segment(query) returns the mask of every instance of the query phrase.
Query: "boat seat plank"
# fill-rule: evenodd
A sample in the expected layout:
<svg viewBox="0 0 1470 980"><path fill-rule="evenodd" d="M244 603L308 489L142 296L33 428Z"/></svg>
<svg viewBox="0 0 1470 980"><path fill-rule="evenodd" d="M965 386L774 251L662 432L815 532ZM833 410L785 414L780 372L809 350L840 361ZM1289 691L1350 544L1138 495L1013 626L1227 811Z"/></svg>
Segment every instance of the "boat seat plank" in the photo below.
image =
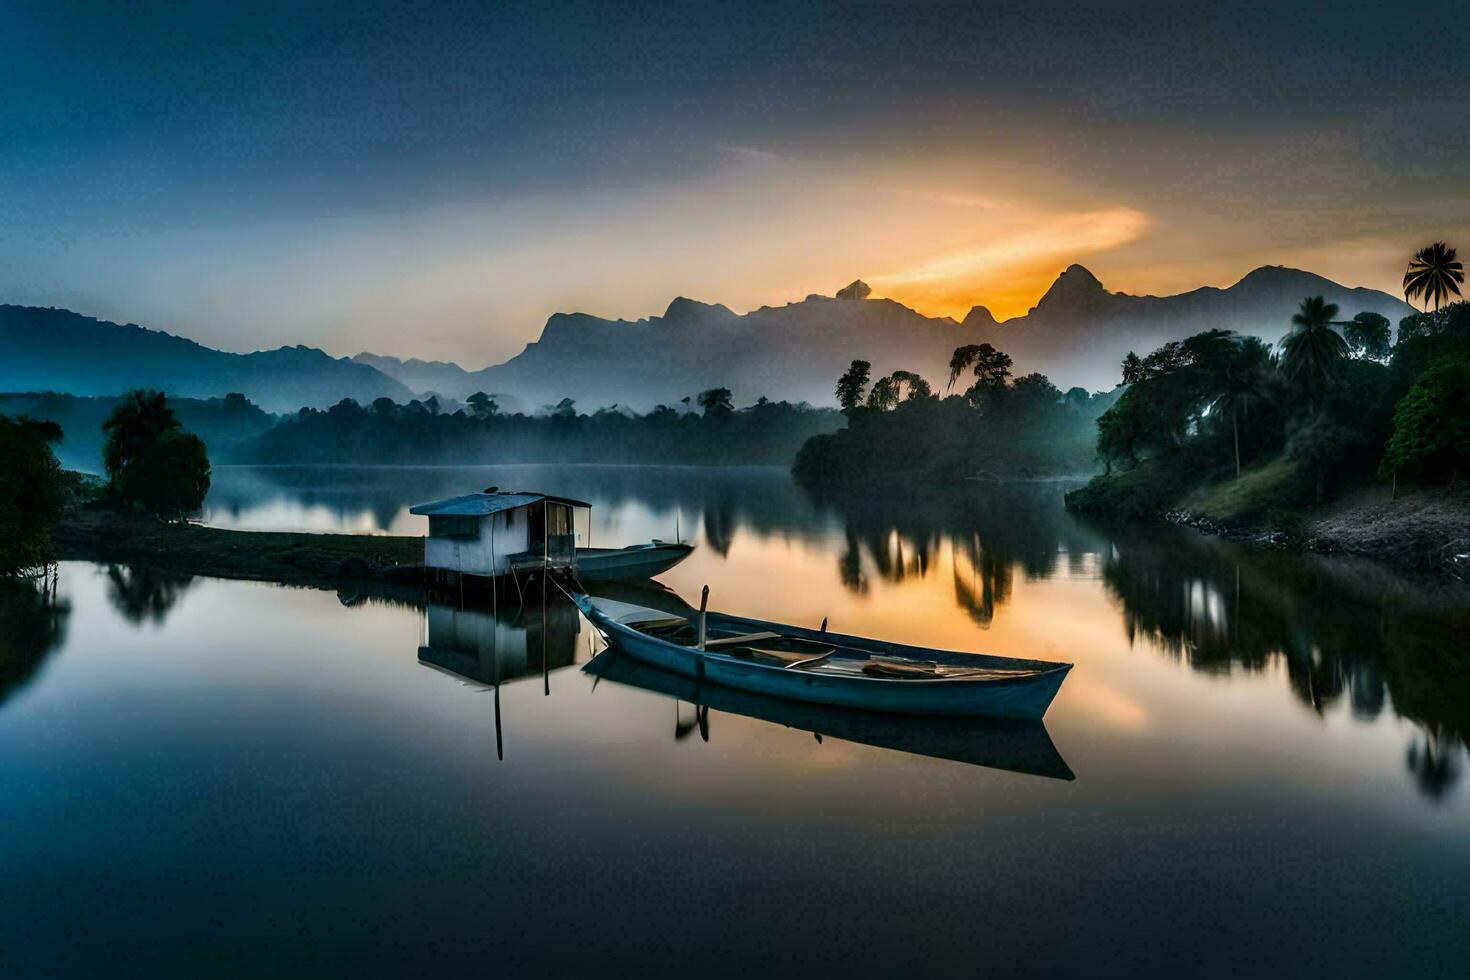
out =
<svg viewBox="0 0 1470 980"><path fill-rule="evenodd" d="M774 632L766 631L706 640L705 648L707 649L725 646L740 646L771 639L779 638L780 634Z"/></svg>

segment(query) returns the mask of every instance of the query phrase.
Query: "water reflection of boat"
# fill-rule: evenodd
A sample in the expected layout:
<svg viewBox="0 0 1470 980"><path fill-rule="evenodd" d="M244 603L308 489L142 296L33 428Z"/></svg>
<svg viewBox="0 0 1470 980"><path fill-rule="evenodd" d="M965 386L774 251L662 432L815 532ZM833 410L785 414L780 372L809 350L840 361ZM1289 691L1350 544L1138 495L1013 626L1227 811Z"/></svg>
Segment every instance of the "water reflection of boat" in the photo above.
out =
<svg viewBox="0 0 1470 980"><path fill-rule="evenodd" d="M666 672L607 649L582 668L593 676L694 704L703 712L712 709L855 743L990 768L1066 780L1075 778L1041 722L999 719L919 717L874 713L848 708L810 704L756 694L712 684L701 685L696 679ZM701 733L708 739L708 715L700 715Z"/></svg>
<svg viewBox="0 0 1470 980"><path fill-rule="evenodd" d="M917 647L830 632L781 624L702 611L694 619L629 603L577 594L574 598L581 611L613 647L654 666L749 692L822 704L898 713L1040 719L1057 693L1071 664L964 653Z"/></svg>

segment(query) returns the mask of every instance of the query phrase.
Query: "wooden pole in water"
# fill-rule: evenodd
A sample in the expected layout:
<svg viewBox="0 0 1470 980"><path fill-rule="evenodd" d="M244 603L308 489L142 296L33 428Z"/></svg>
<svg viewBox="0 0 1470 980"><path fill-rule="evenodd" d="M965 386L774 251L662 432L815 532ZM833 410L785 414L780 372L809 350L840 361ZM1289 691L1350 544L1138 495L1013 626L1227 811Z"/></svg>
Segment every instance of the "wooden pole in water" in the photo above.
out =
<svg viewBox="0 0 1470 980"><path fill-rule="evenodd" d="M702 651L706 650L707 630L707 604L709 592L709 588L706 584L702 589L698 623L698 649Z"/></svg>

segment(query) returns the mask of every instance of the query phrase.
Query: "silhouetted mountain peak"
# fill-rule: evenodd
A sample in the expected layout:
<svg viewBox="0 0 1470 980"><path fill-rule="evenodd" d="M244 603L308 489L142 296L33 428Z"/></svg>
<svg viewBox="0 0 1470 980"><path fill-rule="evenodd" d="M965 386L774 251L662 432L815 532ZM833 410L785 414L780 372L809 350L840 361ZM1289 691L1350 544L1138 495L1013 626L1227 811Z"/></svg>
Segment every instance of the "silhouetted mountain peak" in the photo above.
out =
<svg viewBox="0 0 1470 980"><path fill-rule="evenodd" d="M836 291L835 298L842 300L862 300L868 298L872 291L869 285L859 279Z"/></svg>
<svg viewBox="0 0 1470 980"><path fill-rule="evenodd" d="M679 295L671 302L663 315L663 320L670 325L681 325L734 319L737 315L723 304L708 304Z"/></svg>
<svg viewBox="0 0 1470 980"><path fill-rule="evenodd" d="M1268 292L1292 289L1303 291L1304 297L1310 290L1342 289L1337 283L1311 272L1283 266L1267 265L1253 270L1236 283L1231 289L1246 292L1258 291Z"/></svg>
<svg viewBox="0 0 1470 980"><path fill-rule="evenodd" d="M998 322L988 308L982 305L976 305L971 308L962 321L962 325L967 328L986 327L995 326Z"/></svg>
<svg viewBox="0 0 1470 980"><path fill-rule="evenodd" d="M1085 309L1107 294L1102 284L1091 272L1081 265L1073 264L1064 270L1038 302L1037 310L1072 309Z"/></svg>

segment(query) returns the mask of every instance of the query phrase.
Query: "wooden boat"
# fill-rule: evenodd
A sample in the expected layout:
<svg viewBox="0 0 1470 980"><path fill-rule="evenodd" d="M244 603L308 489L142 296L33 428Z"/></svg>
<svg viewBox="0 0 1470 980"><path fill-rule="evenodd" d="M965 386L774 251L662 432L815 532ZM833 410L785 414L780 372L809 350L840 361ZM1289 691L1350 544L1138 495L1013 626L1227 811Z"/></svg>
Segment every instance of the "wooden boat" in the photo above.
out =
<svg viewBox="0 0 1470 980"><path fill-rule="evenodd" d="M877 711L930 715L968 715L1039 720L1045 713L1072 664L1008 658L914 647L830 632L780 624L703 611L708 589L695 620L663 611L583 594L571 595L582 612L615 650L664 670L744 691L796 700Z"/></svg>
<svg viewBox="0 0 1470 980"><path fill-rule="evenodd" d="M693 549L693 545L669 543L655 539L651 542L619 548L576 548L576 576L582 582L650 578L668 570L689 556Z"/></svg>
<svg viewBox="0 0 1470 980"><path fill-rule="evenodd" d="M696 706L698 730L706 742L712 737L709 710L747 717L816 735L819 741L830 738L969 765L1070 781L1076 777L1053 743L1042 722L1001 718L967 717L931 717L889 714L775 698L714 684L700 684L696 679L671 673L634 660L608 648L581 668L594 677L659 694ZM676 725L675 738L688 737L687 727Z"/></svg>

